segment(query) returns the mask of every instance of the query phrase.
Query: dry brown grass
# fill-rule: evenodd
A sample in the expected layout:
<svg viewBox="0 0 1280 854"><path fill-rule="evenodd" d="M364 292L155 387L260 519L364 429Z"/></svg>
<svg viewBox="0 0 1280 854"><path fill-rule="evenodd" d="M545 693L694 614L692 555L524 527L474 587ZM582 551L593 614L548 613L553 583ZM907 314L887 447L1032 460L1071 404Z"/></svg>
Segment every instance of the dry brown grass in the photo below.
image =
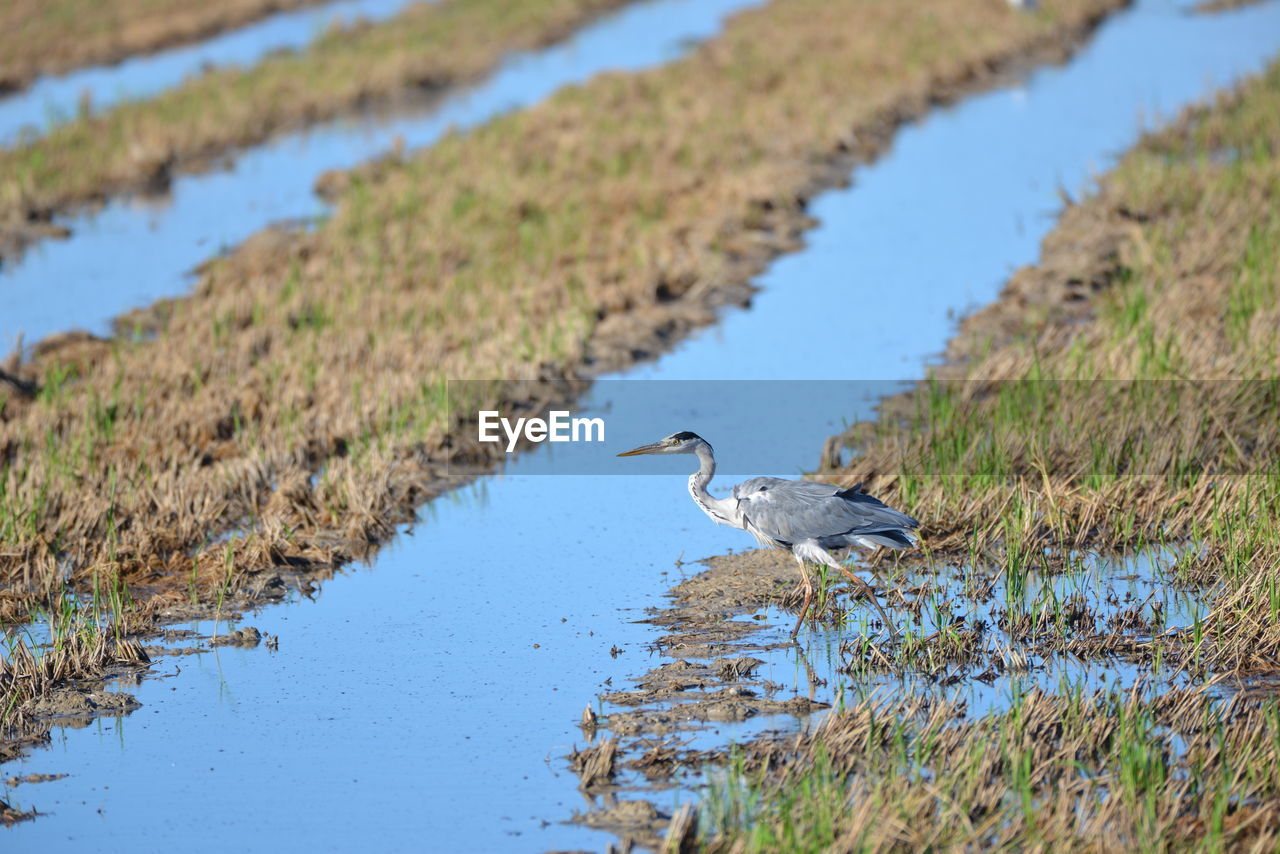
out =
<svg viewBox="0 0 1280 854"><path fill-rule="evenodd" d="M505 54L553 42L601 12L624 4L625 0L443 0L411 7L389 21L329 32L301 52L273 55L249 69L225 68L200 75L151 99L119 104L108 111L61 125L46 136L0 154L0 254L47 233L50 214L76 204L127 191L164 190L175 171L201 167L231 148L259 142L277 131L304 126L341 113L405 102L419 104L449 87L475 79L493 68Z"/></svg>
<svg viewBox="0 0 1280 854"><path fill-rule="evenodd" d="M1276 850L1280 815L1280 715L1275 701L1242 698L1213 706L1203 690L1184 690L1147 700L1139 695L1056 696L1033 690L1002 713L966 720L962 703L930 703L914 698L875 698L830 717L814 731L786 742L762 741L748 747L738 768L703 807L707 851L897 851L994 849L1059 851Z"/></svg>
<svg viewBox="0 0 1280 854"><path fill-rule="evenodd" d="M63 72L81 66L118 62L127 57L205 38L227 29L238 27L278 11L318 4L326 0L220 0L214 4L197 0L7 0L0 9L0 92L24 87L37 75Z"/></svg>
<svg viewBox="0 0 1280 854"><path fill-rule="evenodd" d="M116 639L109 631L70 632L47 651L35 653L21 641L0 663L0 694L6 705L0 716L0 733L8 734L9 728L20 728L27 715L24 703L46 696L53 690L74 681L98 678L109 668L122 665L141 665L150 661L140 644L131 639Z"/></svg>
<svg viewBox="0 0 1280 854"><path fill-rule="evenodd" d="M6 367L41 385L34 400L10 391L0 405L0 571L17 603L54 594L61 561L75 584L86 585L96 572L124 578L133 591L193 588L200 597L227 586L249 587L276 566L339 561L390 533L390 525L438 489L449 431L442 392L447 377L548 378L627 363L711 316L706 309L733 294L751 271L796 239L808 193L843 176L831 164L849 162L855 132L864 146L939 97L979 84L1004 62L1061 50L1117 4L1114 0L1060 0L1038 16L1013 15L997 0L936 0L904 7L889 0L793 1L738 16L724 35L674 65L639 75L606 75L531 109L354 177L329 221L314 234L266 236L209 267L193 295L143 311L112 341L45 342L33 364ZM241 540L210 544L211 535L242 527Z"/></svg>

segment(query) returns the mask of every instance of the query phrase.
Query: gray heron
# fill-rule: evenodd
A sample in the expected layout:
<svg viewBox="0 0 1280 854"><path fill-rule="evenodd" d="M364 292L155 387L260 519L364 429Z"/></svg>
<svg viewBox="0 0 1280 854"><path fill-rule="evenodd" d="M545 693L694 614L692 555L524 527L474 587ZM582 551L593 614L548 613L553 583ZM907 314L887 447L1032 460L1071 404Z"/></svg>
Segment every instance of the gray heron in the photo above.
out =
<svg viewBox="0 0 1280 854"><path fill-rule="evenodd" d="M896 636L895 626L877 600L873 589L829 553L829 549L858 545L866 547L882 546L897 550L913 546L919 522L862 491L860 484L849 488L809 481L797 481L771 477L755 477L736 485L728 498L715 498L706 490L715 473L716 465L712 446L696 433L684 431L616 455L620 457L648 454L694 454L699 460L699 470L690 476L687 487L695 503L718 524L724 524L750 532L762 545L788 551L797 559L805 592L804 601L791 636L796 637L813 600L813 588L805 563L819 564L839 570L853 582L858 593L868 598L878 611L891 636Z"/></svg>

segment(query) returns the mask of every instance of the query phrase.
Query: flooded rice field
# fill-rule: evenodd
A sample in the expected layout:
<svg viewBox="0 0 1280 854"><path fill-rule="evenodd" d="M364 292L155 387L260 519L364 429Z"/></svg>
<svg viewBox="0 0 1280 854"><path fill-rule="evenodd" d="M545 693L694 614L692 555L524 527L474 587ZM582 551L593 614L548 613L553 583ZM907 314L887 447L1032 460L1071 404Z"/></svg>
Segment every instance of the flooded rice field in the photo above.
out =
<svg viewBox="0 0 1280 854"><path fill-rule="evenodd" d="M43 134L56 125L79 114L83 108L94 114L122 101L149 98L210 67L249 66L276 51L301 49L330 27L385 20L402 11L412 0L336 0L313 7L277 13L261 20L193 44L177 46L108 65L78 69L64 74L41 77L27 89L0 99L0 145L11 145L18 141Z"/></svg>
<svg viewBox="0 0 1280 854"><path fill-rule="evenodd" d="M203 827L202 848L237 839L348 848L376 836L385 847L490 850L604 848L615 836L567 820L611 805L581 794L565 756L588 740L576 724L585 705L611 720L637 710L670 711L671 692L634 704L625 694L649 670L696 657L662 621L665 589L699 573L699 559L752 545L743 533L712 526L686 496L682 477L621 460L612 475L552 475L536 452L423 508L420 520L376 558L292 602L249 615L246 622L279 639L277 650L226 648L164 660L155 676L129 688L143 707L127 716L56 731L54 746L6 766L6 774L68 773L57 781L6 789L4 800L49 814L8 831L19 849L60 843L190 845L193 822ZM944 345L959 314L991 300L1014 267L1032 262L1059 205L1059 187L1077 195L1146 125L1259 68L1280 49L1280 4L1269 3L1213 17L1187 15L1185 3L1144 0L1109 21L1067 65L1033 72L1017 84L940 109L900 132L885 157L854 174L852 187L816 198L807 248L772 265L749 309L734 311L658 360L614 380L913 380ZM844 622L803 631L800 650L785 643L789 616L768 608L744 611L704 653L753 657L751 688L806 714L733 714L681 735L681 750L707 749L770 730L794 731L874 691L912 692L965 701L973 713L1002 707L1033 687L1162 689L1178 678L1123 651L1082 660L1069 649L1037 647L1038 621L1068 622L1080 639L1119 629L1137 645L1204 618L1204 606L1178 586L1180 552L1169 545L1124 558L1073 555L1054 571L999 576L980 559L927 575L879 567L875 586L908 633L891 649L855 602L836 598ZM409 146L427 144L449 124L466 124L531 100L599 68L663 61L687 38L705 36L729 7L655 3L602 22L566 47L515 61L490 84L422 119L325 129L248 152L228 171L180 179L170 202L154 210L123 202L77 224L71 242L38 247L3 278L5 336L24 328L32 337L75 324L102 330L109 316L148 299L183 291L185 271L223 244L233 244L268 222L320 214L310 186L320 172L367 159L402 135ZM804 442L789 442L771 474L790 475L817 467L823 439L859 415L843 397L797 413ZM680 400L650 415L670 431L695 428L716 444L714 402ZM693 797L694 774L646 796L663 812ZM137 253L156 253L156 278L141 286L121 268ZM600 383L581 414L610 411L617 384ZM67 281L65 304L41 306L39 283ZM947 633L956 637L952 659L917 641Z"/></svg>
<svg viewBox="0 0 1280 854"><path fill-rule="evenodd" d="M101 210L55 218L72 231L67 241L43 241L0 270L0 350L12 347L20 332L28 343L69 327L107 334L112 319L129 309L188 291L194 282L194 267L273 224L305 224L325 215L327 207L315 190L317 180L328 171L348 169L397 149L428 146L446 132L475 126L501 113L529 106L563 87L581 82L605 70L635 70L673 59L696 42L714 35L727 14L758 4L761 0L718 0L689 4L674 0L640 3L602 18L562 44L539 52L513 56L485 83L460 92L417 114L346 119L283 136L232 157L226 169L176 177L164 197L112 199ZM147 265L129 263L136 257L147 257Z"/></svg>

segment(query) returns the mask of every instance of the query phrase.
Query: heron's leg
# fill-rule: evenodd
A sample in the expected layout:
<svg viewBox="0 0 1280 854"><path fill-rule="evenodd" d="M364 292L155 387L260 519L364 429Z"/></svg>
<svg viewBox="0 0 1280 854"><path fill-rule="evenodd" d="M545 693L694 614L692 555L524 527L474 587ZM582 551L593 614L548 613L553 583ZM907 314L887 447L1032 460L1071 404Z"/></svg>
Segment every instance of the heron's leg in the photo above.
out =
<svg viewBox="0 0 1280 854"><path fill-rule="evenodd" d="M792 639L796 638L806 616L812 601L814 593L813 587L807 572L803 559L796 555L796 559L798 563L801 577L805 590L805 597L796 623L791 633Z"/></svg>
<svg viewBox="0 0 1280 854"><path fill-rule="evenodd" d="M872 603L879 613L886 626L892 632L894 628L893 624L879 602L872 587L845 567L841 566L840 569L856 586L858 594Z"/></svg>
<svg viewBox="0 0 1280 854"><path fill-rule="evenodd" d="M896 627L880 604L871 586L853 573L845 566L827 554L828 565L841 571L854 584L858 594L871 602L878 612L884 624L890 633L891 638L897 636Z"/></svg>

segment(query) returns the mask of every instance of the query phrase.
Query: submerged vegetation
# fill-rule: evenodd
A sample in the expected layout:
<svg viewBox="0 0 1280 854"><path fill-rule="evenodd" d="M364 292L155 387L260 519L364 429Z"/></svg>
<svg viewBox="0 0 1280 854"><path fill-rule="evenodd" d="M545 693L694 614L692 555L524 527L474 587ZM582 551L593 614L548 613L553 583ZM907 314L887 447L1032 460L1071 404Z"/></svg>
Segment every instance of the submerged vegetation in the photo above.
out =
<svg viewBox="0 0 1280 854"><path fill-rule="evenodd" d="M1280 804L1280 705L1271 688L1280 668L1280 286L1280 74L1279 63L1259 78L1145 139L1104 179L1097 195L1067 210L1037 266L1017 273L999 301L966 321L935 376L885 406L879 421L857 425L842 438L857 454L844 473L926 521L925 574L988 562L1012 604L1028 581L1078 572L1074 554L1159 548L1174 557L1167 583L1207 592L1209 613L1167 630L1128 607L1100 626L1084 602L1053 600L1016 622L1005 609L1000 630L1011 638L1030 631L1004 666L1023 669L1044 646L1084 660L1120 655L1139 665L1137 682L1116 689L1017 692L996 710L971 718L962 704L924 696L868 697L832 716L810 736L748 744L702 805L703 843L712 850L866 850L1009 846L1061 850L1276 849ZM844 651L855 675L907 666L943 674L987 644L963 620L949 629L949 608L933 635L878 660L867 643Z"/></svg>

